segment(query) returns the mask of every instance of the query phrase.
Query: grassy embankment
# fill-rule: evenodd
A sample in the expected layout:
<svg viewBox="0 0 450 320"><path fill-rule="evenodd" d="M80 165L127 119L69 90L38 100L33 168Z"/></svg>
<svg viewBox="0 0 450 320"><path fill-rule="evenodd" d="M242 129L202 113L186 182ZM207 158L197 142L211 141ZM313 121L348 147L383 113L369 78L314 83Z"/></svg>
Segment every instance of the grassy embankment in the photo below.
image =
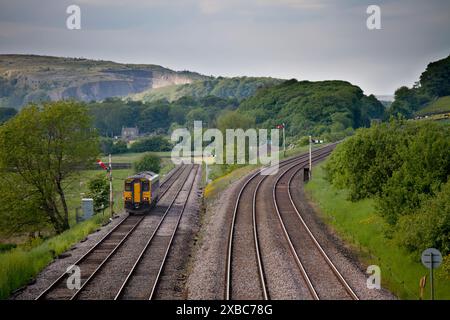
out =
<svg viewBox="0 0 450 320"><path fill-rule="evenodd" d="M393 241L384 237L386 226L382 218L376 214L374 200L365 200L353 202L347 200L347 192L343 190L337 190L325 179L324 164L319 164L314 171L314 178L305 188L314 202L318 205L322 218L347 242L352 245L363 263L370 265L375 264L381 268L382 284L401 299L419 299L419 279L423 276L428 274L428 270L421 264L420 257L410 255ZM437 299L450 299L450 283L437 277L435 284L435 294ZM424 298L430 298L429 278Z"/></svg>
<svg viewBox="0 0 450 320"><path fill-rule="evenodd" d="M75 208L80 206L80 200L87 191L87 181L94 176L105 172L100 170L88 170L82 172L74 178L73 182L66 190L67 198L70 214L70 219L71 229L57 236L52 237L46 240L38 239L19 245L15 248L0 254L0 299L5 299L16 289L26 284L59 255L97 229L109 219L109 209L105 210L104 214L99 214L86 221L76 224L75 212ZM123 190L123 180L132 173L134 169L113 170L113 187L115 199L114 211L118 212L122 211L123 205L123 200L121 194ZM126 154L119 157L113 157L113 162L133 162L139 158L143 154ZM169 159L163 159L161 174L163 176L174 167Z"/></svg>
<svg viewBox="0 0 450 320"><path fill-rule="evenodd" d="M424 108L420 110L415 114L418 116L430 115L437 114L446 113L450 112L450 96L446 96L440 98L435 101L432 102Z"/></svg>

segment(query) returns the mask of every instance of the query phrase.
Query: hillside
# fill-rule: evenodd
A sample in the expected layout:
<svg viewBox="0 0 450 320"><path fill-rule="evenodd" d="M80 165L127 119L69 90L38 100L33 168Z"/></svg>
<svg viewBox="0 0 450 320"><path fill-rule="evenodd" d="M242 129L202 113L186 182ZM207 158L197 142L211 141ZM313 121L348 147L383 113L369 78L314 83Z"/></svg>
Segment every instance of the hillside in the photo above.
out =
<svg viewBox="0 0 450 320"><path fill-rule="evenodd" d="M327 134L335 135L335 139L344 133L348 134L358 127L370 125L371 120L384 118L385 108L373 95L365 96L360 88L344 81L325 81L315 82L303 81L299 82L294 79L273 87L260 90L253 96L243 101L239 107L239 112L245 113L256 119L258 125L269 128L281 123L287 123L287 132L292 135L303 135L312 134L317 136Z"/></svg>
<svg viewBox="0 0 450 320"><path fill-rule="evenodd" d="M200 98L208 96L214 96L225 99L234 98L240 101L241 100L253 95L257 89L272 86L281 83L283 80L266 77L239 77L229 78L217 77L219 78L200 81L188 84L168 86L163 88L151 89L138 94L132 95L132 100L141 100L145 102L150 102L165 99L169 101L174 101L185 96L190 96L196 98Z"/></svg>
<svg viewBox="0 0 450 320"><path fill-rule="evenodd" d="M428 115L444 113L450 112L450 96L446 96L438 99L434 101L427 105L427 106L416 113L417 116L421 116Z"/></svg>
<svg viewBox="0 0 450 320"><path fill-rule="evenodd" d="M110 97L121 97L151 89L180 84L186 84L195 81L208 79L208 77L192 72L185 71L177 72L157 65L133 64L122 64L109 61L92 60L81 58L68 58L32 55L0 55L0 107L10 107L19 108L30 101L54 100L72 98L83 101L100 100Z"/></svg>
<svg viewBox="0 0 450 320"><path fill-rule="evenodd" d="M404 86L396 90L395 95L395 100L389 108L389 113L394 116L401 115L407 118L411 118L416 115L425 115L427 111L422 112L421 110L429 107L433 109L434 101L438 101L443 97L450 96L450 54L448 57L434 62L429 63L425 71L421 74L419 82L411 88ZM439 108L439 104L435 106Z"/></svg>

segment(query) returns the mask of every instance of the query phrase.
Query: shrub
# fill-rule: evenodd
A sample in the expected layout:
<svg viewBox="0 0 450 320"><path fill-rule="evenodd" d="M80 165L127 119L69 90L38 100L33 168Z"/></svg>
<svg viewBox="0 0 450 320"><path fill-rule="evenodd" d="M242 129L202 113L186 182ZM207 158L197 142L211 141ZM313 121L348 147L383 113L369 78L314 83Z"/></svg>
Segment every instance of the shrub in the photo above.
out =
<svg viewBox="0 0 450 320"><path fill-rule="evenodd" d="M151 136L153 137L144 138L133 143L130 148L130 151L133 152L139 153L140 152L158 152L169 151L173 148L172 147L171 143L163 136Z"/></svg>
<svg viewBox="0 0 450 320"><path fill-rule="evenodd" d="M450 180L442 188L436 196L425 201L419 209L415 213L401 217L398 223L398 231L395 236L399 242L410 251L420 253L425 249L431 247L437 248L444 254L450 253L450 201Z"/></svg>
<svg viewBox="0 0 450 320"><path fill-rule="evenodd" d="M94 200L94 211L99 212L102 208L107 208L109 205L109 184L107 179L104 174L100 174L88 181L88 187L89 191L87 195Z"/></svg>
<svg viewBox="0 0 450 320"><path fill-rule="evenodd" d="M106 155L111 154L119 154L129 152L126 142L120 140L116 142L115 143L113 139L102 137L100 141L100 148L102 153Z"/></svg>
<svg viewBox="0 0 450 320"><path fill-rule="evenodd" d="M144 171L151 171L157 173L159 173L161 169L161 158L158 156L154 154L149 153L144 155L141 159L134 163L134 169L136 173Z"/></svg>

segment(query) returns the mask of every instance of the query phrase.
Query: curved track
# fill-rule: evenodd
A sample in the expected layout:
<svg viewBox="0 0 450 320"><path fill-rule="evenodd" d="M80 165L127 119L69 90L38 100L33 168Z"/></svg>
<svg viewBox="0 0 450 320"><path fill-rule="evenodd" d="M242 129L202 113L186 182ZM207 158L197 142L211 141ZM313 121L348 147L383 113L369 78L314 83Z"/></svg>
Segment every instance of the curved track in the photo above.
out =
<svg viewBox="0 0 450 320"><path fill-rule="evenodd" d="M313 299L318 300L322 298L327 299L351 299L358 300L358 297L330 259L305 222L293 200L292 195L292 182L294 177L303 169L304 165L291 165L277 179L273 187L272 195L279 221L286 239L296 262L299 267ZM325 157L321 155L314 158L315 163Z"/></svg>
<svg viewBox="0 0 450 320"><path fill-rule="evenodd" d="M225 299L270 299L270 292L267 282L267 277L272 275L266 274L264 267L264 260L261 253L261 241L258 228L258 221L259 215L263 214L257 205L257 197L263 197L263 199L272 198L278 220L292 256L307 287L312 299L321 299L315 288L315 282L310 279L309 272L302 262L302 258L298 252L297 237L294 242L290 239L301 232L292 228L286 227L285 216L291 208L280 207L280 196L291 197L284 186L287 174L295 170L294 174L288 177L290 185L293 176L310 163L307 153L297 157L283 161L280 165L279 172L277 172L275 182L270 190L272 194L263 194L261 186L269 176L264 176L257 172L249 177L244 183L240 190L236 200L229 232L225 280ZM316 162L330 154L334 146L329 146L313 151L312 160ZM334 266L333 271L338 278L342 286L346 287L347 296L357 300L357 297ZM324 261L330 266L331 260L327 257ZM292 206L298 211L293 202L287 201ZM327 253L322 249L322 258ZM313 237L311 232L307 237ZM286 203L285 198L281 203ZM320 246L316 239L315 243ZM294 226L299 222L295 221ZM302 216L298 215L296 219Z"/></svg>

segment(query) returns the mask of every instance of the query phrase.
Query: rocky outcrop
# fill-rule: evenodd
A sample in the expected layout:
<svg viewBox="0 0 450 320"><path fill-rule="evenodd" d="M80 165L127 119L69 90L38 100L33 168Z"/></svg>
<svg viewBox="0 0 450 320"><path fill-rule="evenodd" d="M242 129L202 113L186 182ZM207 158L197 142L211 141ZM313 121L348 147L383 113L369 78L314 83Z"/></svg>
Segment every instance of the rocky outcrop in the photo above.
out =
<svg viewBox="0 0 450 320"><path fill-rule="evenodd" d="M122 64L106 61L101 61L78 58L65 58L29 55L0 55L0 83L2 87L0 91L0 106L6 106L18 108L29 102L37 102L45 100L74 99L83 101L100 100L110 97L123 97L161 87L180 84L188 84L198 80L204 80L210 78L193 72L183 71L179 72L155 65L144 65Z"/></svg>

